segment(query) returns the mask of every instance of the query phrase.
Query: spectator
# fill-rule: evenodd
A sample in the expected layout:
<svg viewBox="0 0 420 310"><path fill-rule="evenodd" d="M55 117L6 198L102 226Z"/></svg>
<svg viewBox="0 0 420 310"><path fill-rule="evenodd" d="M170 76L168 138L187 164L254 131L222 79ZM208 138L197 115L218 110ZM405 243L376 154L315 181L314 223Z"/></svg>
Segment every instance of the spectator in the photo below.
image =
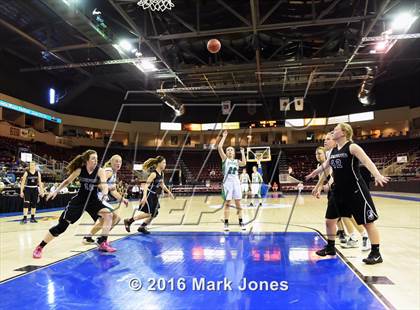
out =
<svg viewBox="0 0 420 310"><path fill-rule="evenodd" d="M272 190L275 192L279 191L278 190L278 184L275 182L273 182L272 186Z"/></svg>
<svg viewBox="0 0 420 310"><path fill-rule="evenodd" d="M51 192L49 193L53 193L57 188L58 184L56 183L54 183L52 187L51 187L49 191Z"/></svg>
<svg viewBox="0 0 420 310"><path fill-rule="evenodd" d="M131 191L132 191L133 198L137 199L139 198L139 194L140 190L138 185L136 184L134 184Z"/></svg>
<svg viewBox="0 0 420 310"><path fill-rule="evenodd" d="M7 172L5 178L11 183L15 183L16 181L16 175L12 172Z"/></svg>

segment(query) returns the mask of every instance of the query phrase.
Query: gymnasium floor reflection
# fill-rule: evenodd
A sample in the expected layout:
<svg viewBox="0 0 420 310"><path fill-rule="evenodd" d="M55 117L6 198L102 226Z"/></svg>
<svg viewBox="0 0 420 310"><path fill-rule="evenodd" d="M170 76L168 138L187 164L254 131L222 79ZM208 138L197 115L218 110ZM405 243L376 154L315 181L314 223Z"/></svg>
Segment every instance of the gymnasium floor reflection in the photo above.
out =
<svg viewBox="0 0 420 310"><path fill-rule="evenodd" d="M105 254L91 250L18 277L0 283L0 298L3 309L22 309L28 307L35 309L68 309L87 308L106 309L305 309L384 309L383 304L339 257L319 258L314 252L324 246L324 240L315 233L296 232L288 233L231 234L186 232L172 233L157 232L150 235L133 235L111 243L119 250L113 254ZM42 264L42 260L35 263Z"/></svg>

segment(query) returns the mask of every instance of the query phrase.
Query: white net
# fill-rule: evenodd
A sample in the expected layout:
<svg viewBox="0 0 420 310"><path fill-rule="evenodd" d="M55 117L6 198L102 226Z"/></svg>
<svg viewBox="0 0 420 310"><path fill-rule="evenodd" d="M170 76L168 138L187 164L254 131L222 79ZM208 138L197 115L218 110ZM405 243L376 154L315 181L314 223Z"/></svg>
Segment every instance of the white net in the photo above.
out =
<svg viewBox="0 0 420 310"><path fill-rule="evenodd" d="M149 9L153 11L164 11L168 9L170 10L175 6L172 2L172 0L141 0L139 1L138 1L137 5L143 8L144 10Z"/></svg>

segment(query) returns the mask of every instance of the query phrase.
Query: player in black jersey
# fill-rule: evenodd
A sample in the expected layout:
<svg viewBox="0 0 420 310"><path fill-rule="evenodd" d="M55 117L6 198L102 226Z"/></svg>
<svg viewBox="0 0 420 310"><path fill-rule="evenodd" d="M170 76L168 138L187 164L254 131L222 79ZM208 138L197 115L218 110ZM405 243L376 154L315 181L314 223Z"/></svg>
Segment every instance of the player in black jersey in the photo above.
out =
<svg viewBox="0 0 420 310"><path fill-rule="evenodd" d="M97 164L97 153L93 150L88 150L83 153L75 157L69 164L66 169L70 175L62 182L54 192L48 195L47 200L54 199L61 189L65 187L78 177L81 185L77 195L72 198L61 215L58 224L51 228L42 241L35 249L33 253L33 258L41 258L43 249L45 245L67 230L68 226L75 223L82 215L84 211L88 212L95 222L101 216L103 220L102 236L98 242L100 251L113 252L116 250L110 246L107 241L108 234L112 223L112 213L106 207L98 197L98 187L105 197L108 193L108 186L106 180L106 174L104 169L100 168Z"/></svg>
<svg viewBox="0 0 420 310"><path fill-rule="evenodd" d="M112 214L112 224L109 230L111 230L119 223L121 219L117 212L123 202L127 208L128 204L128 200L124 196L124 190L120 191L117 190L117 172L121 169L122 165L122 156L115 154L105 163L103 167L105 171L109 194L113 196L120 204L114 206L108 203L106 197L104 200L102 192L98 192L98 197L102 202L110 211ZM103 228L103 219L101 216L99 219L91 229L88 235L84 236L82 243L86 244L95 244L95 241L92 237Z"/></svg>
<svg viewBox="0 0 420 310"><path fill-rule="evenodd" d="M143 188L143 196L138 210L143 213L125 220L124 221L125 228L127 232L130 232L130 227L133 222L139 220L144 219L144 221L138 229L138 232L145 234L151 233L145 227L158 215L158 211L160 207L159 200L159 195L161 194L162 190L168 193L173 200L174 196L164 183L164 176L163 172L166 166L166 162L165 158L161 156L157 156L156 158L151 158L144 162L143 167L143 171L152 170Z"/></svg>
<svg viewBox="0 0 420 310"><path fill-rule="evenodd" d="M371 242L371 251L366 259L362 260L367 264L372 264L381 263L383 260L379 251L379 244L380 242L379 233L374 223L378 219L378 215L365 182L360 174L359 165L359 161L363 163L367 169L371 172L375 179L375 184L382 186L389 181L389 178L381 175L375 165L360 146L352 142L353 131L351 125L344 123L340 123L334 129L333 139L337 142L337 146L333 149L328 160L305 178L308 179L313 178L330 167L333 169L334 186L333 193L338 213L337 218L327 220L327 236L335 236L337 219L338 217L349 217L353 216L358 224L364 226L368 233L369 238ZM328 239L328 244L323 250L319 251L319 255L335 255L335 240Z"/></svg>
<svg viewBox="0 0 420 310"><path fill-rule="evenodd" d="M25 225L27 222L28 209L32 210L31 211L31 217L30 222L33 223L37 222L35 218L37 204L39 199L39 195L43 196L45 194L40 172L36 170L36 166L35 162L31 161L28 168L24 173L21 180L20 191L20 197L24 199L23 214L23 218L20 223Z"/></svg>
<svg viewBox="0 0 420 310"><path fill-rule="evenodd" d="M337 224L337 235L339 238L343 248L357 247L357 242L355 231L355 227L359 232L363 239L363 244L362 251L366 251L370 250L370 243L366 232L364 228L356 223L353 217L350 218L344 217L339 217ZM325 217L327 222L330 219L336 219L339 214L337 207L335 205L335 201L332 190L329 189L334 187L331 168L330 168L321 174L318 182L312 192L315 197L320 198L320 192L323 190L328 193L328 203ZM328 159L332 151L336 147L336 143L333 139L333 132L328 132L324 141L324 154L322 151L322 147L317 148L316 155L317 161L321 164ZM346 227L349 234L347 239L345 235L344 226ZM334 239L334 236L329 236L328 239ZM316 253L319 254L323 254L322 250ZM324 180L327 180L327 184L324 186Z"/></svg>

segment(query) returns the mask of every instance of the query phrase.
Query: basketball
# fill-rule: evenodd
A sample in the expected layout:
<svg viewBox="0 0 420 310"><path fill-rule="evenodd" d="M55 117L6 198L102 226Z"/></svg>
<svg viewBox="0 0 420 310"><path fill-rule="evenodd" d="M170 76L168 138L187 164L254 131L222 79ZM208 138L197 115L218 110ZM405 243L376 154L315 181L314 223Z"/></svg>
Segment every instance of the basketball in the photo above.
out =
<svg viewBox="0 0 420 310"><path fill-rule="evenodd" d="M221 44L219 40L217 39L212 39L207 42L207 48L210 53L214 54L219 52L221 48Z"/></svg>

